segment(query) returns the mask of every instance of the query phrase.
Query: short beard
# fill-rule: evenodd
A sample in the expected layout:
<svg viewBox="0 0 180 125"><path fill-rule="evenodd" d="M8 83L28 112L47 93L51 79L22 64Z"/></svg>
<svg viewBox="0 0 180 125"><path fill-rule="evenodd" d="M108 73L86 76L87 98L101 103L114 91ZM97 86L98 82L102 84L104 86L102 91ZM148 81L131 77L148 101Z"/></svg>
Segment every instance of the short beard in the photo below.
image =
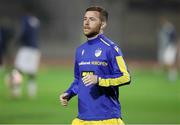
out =
<svg viewBox="0 0 180 125"><path fill-rule="evenodd" d="M101 24L100 23L99 27L97 27L95 31L88 34L85 34L87 38L91 38L96 36L96 35L100 33L101 28Z"/></svg>
<svg viewBox="0 0 180 125"><path fill-rule="evenodd" d="M94 33L86 34L85 34L87 38L91 38L97 35L98 34L100 33L98 32L92 32Z"/></svg>

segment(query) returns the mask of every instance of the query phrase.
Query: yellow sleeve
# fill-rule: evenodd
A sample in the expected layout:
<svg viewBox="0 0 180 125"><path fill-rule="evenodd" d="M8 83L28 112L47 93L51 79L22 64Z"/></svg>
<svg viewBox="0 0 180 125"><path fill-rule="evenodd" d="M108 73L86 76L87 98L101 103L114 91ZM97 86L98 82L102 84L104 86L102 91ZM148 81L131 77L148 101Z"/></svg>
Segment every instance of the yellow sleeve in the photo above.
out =
<svg viewBox="0 0 180 125"><path fill-rule="evenodd" d="M99 77L99 86L107 87L112 86L116 86L121 85L127 83L131 82L130 81L130 76L127 70L124 60L122 56L117 56L116 59L118 66L119 70L121 71L123 75L119 77L115 78L106 78L106 79Z"/></svg>

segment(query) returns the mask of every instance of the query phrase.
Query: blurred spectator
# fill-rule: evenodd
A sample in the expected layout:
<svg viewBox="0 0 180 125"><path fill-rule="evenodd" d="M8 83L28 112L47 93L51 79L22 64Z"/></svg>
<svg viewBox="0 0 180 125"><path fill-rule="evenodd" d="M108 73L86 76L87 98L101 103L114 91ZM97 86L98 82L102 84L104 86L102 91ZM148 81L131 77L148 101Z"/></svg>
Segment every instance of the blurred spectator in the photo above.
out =
<svg viewBox="0 0 180 125"><path fill-rule="evenodd" d="M35 97L36 95L37 88L36 79L36 74L38 69L38 65L40 60L40 53L38 41L38 32L40 24L40 22L38 18L32 13L32 9L28 8L25 8L25 12L22 18L21 23L21 31L19 39L20 43L20 47L17 53L15 61L15 68L13 71L14 74L18 74L17 76L19 76L19 73L17 72L20 72L28 76L28 81L27 88L29 97ZM21 88L21 84L13 84L18 81L21 82L23 81L21 80L16 80L14 81L12 80L13 87L11 87L12 89L12 95L16 97L20 97L22 89Z"/></svg>
<svg viewBox="0 0 180 125"><path fill-rule="evenodd" d="M0 26L0 71L2 69L3 61L3 45L2 34L2 30Z"/></svg>
<svg viewBox="0 0 180 125"><path fill-rule="evenodd" d="M5 59L9 58L8 57L8 53L7 55L8 48L12 39L14 35L14 30L10 20L8 17L3 17L2 19L1 17L0 28L0 70L3 68Z"/></svg>
<svg viewBox="0 0 180 125"><path fill-rule="evenodd" d="M178 38L177 42L178 40L177 47L177 64L178 68L176 69L180 70L180 38Z"/></svg>
<svg viewBox="0 0 180 125"><path fill-rule="evenodd" d="M175 81L177 78L176 58L177 56L177 41L176 30L174 26L166 17L162 16L161 18L160 16L160 23L161 27L159 31L159 43L158 56L158 60L161 66L163 66L166 70L167 68L168 75L168 79L171 81Z"/></svg>

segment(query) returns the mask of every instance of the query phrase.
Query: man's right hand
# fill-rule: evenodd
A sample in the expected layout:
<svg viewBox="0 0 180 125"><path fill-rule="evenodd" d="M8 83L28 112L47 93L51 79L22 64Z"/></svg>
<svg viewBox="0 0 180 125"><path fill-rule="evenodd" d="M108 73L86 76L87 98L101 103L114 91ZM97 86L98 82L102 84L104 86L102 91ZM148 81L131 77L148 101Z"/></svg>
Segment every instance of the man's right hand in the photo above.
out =
<svg viewBox="0 0 180 125"><path fill-rule="evenodd" d="M68 93L64 93L59 96L59 97L61 104L61 105L66 106L68 105L68 98L69 94Z"/></svg>

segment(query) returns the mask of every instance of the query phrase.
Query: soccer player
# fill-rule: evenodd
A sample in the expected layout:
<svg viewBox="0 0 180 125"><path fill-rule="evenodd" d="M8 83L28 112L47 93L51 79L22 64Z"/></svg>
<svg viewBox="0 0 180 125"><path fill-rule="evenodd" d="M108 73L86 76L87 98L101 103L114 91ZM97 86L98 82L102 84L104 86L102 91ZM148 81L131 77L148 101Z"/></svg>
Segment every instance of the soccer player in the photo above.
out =
<svg viewBox="0 0 180 125"><path fill-rule="evenodd" d="M129 74L120 48L103 34L103 31L107 24L108 14L106 10L100 7L96 6L91 7L87 8L84 17L83 21L83 25L84 35L87 37L87 41L79 47L77 48L75 56L74 81L68 89L64 93L60 95L60 101L63 106L67 106L68 102L73 96L78 95L78 117L72 121L72 125L84 125L86 124L93 125L97 124L102 125L118 125L123 124L121 112L121 108L119 100L119 86L131 83L130 82L130 74Z"/></svg>
<svg viewBox="0 0 180 125"><path fill-rule="evenodd" d="M8 17L3 17L2 19L1 17L0 32L0 70L3 69L4 65L5 67L4 62L6 62L7 63L9 55L8 56L8 51L11 40L12 41L14 34L14 30L10 20Z"/></svg>
<svg viewBox="0 0 180 125"><path fill-rule="evenodd" d="M176 56L177 56L177 37L176 30L174 26L165 16L161 16L160 19L160 23L161 27L159 31L159 39L158 60L161 65L167 69L168 75L168 79L171 81L175 81L177 78Z"/></svg>
<svg viewBox="0 0 180 125"><path fill-rule="evenodd" d="M3 45L2 32L2 31L0 26L0 72L3 65Z"/></svg>
<svg viewBox="0 0 180 125"><path fill-rule="evenodd" d="M21 29L20 38L21 46L18 51L15 61L15 69L22 73L26 74L28 77L28 88L27 86L28 92L28 96L31 97L35 97L36 95L37 88L36 81L36 74L40 60L40 54L38 38L39 35L38 34L40 23L39 19L34 15L32 11L31 6L25 6L24 10L23 14L24 14L21 21ZM21 86L17 87L12 87L16 90L12 90L16 93L13 94L18 97L19 96L21 96L21 90L20 88Z"/></svg>

